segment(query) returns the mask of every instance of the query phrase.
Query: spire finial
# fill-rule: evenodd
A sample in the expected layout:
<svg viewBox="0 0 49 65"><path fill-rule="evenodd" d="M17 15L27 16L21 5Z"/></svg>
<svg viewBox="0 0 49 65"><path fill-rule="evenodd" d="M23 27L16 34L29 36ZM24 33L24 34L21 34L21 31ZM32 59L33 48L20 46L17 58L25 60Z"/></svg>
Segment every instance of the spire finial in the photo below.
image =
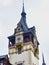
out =
<svg viewBox="0 0 49 65"><path fill-rule="evenodd" d="M23 6L24 4L24 0L23 1Z"/></svg>
<svg viewBox="0 0 49 65"><path fill-rule="evenodd" d="M25 12L24 7L24 0L23 1L23 8L22 12Z"/></svg>
<svg viewBox="0 0 49 65"><path fill-rule="evenodd" d="M24 0L23 1L23 6L21 15L24 16L26 15L24 7Z"/></svg>

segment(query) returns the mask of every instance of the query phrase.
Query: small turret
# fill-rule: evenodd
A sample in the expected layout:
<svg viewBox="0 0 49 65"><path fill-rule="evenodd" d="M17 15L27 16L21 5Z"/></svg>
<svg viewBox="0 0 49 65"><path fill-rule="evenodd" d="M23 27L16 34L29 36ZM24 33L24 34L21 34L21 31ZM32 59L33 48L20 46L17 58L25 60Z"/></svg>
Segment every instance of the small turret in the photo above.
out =
<svg viewBox="0 0 49 65"><path fill-rule="evenodd" d="M44 58L44 54L42 52L42 58L43 62L42 65L46 65Z"/></svg>

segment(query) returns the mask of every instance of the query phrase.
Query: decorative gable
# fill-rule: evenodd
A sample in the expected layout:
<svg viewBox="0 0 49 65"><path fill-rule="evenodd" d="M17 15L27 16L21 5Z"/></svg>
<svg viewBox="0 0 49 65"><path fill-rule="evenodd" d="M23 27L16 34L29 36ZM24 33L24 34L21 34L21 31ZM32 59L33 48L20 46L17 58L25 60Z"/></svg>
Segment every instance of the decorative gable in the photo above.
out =
<svg viewBox="0 0 49 65"><path fill-rule="evenodd" d="M21 32L22 30L22 25L19 23L18 22L16 32Z"/></svg>

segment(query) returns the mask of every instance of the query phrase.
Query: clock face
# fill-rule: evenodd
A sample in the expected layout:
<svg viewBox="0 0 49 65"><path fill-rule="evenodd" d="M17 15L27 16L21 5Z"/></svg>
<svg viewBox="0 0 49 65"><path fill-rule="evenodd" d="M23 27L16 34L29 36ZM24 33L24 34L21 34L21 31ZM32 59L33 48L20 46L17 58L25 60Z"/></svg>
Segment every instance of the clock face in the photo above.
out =
<svg viewBox="0 0 49 65"><path fill-rule="evenodd" d="M17 41L20 41L21 39L21 37L19 37L18 36Z"/></svg>
<svg viewBox="0 0 49 65"><path fill-rule="evenodd" d="M21 35L17 36L16 37L16 43L19 43L23 41L23 36Z"/></svg>

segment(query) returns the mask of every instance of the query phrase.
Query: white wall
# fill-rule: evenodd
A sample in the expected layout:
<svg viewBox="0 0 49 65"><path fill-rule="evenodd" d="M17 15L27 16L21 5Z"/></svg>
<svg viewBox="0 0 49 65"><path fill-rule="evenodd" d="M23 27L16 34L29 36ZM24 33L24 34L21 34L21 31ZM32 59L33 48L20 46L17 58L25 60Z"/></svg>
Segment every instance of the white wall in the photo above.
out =
<svg viewBox="0 0 49 65"><path fill-rule="evenodd" d="M22 54L11 54L9 59L11 63L11 64L16 65L14 64L22 61L23 62L24 60L24 65L29 65L29 51L26 51L22 52Z"/></svg>
<svg viewBox="0 0 49 65"><path fill-rule="evenodd" d="M32 65L39 65L39 59L37 59L37 56L36 58L32 52L31 53L31 61Z"/></svg>
<svg viewBox="0 0 49 65"><path fill-rule="evenodd" d="M22 54L18 54L14 53L16 54L11 54L9 59L10 59L11 64L16 65L15 63L23 62L24 60L24 65L39 65L39 61L38 63L39 60L36 58L31 50L26 51L22 52Z"/></svg>

